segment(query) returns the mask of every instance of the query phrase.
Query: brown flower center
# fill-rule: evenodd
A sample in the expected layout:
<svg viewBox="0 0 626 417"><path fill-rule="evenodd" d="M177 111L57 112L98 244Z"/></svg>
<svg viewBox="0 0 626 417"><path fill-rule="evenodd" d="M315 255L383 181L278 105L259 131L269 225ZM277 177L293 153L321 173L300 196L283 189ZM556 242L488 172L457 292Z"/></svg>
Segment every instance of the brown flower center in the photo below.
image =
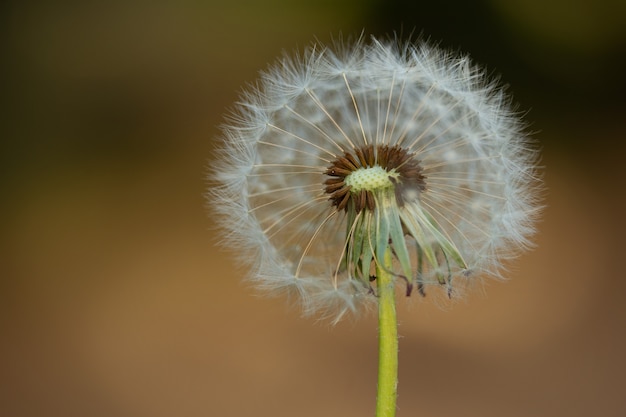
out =
<svg viewBox="0 0 626 417"><path fill-rule="evenodd" d="M373 210L377 204L374 193L377 189L393 187L398 206L403 206L408 195L414 198L426 189L425 177L422 173L422 168L415 156L399 146L380 145L376 146L369 145L348 151L333 161L324 174L331 177L324 182L326 187L324 191L329 195L329 199L338 210L347 210L352 199L356 213L364 209ZM366 176L375 177L375 181L370 182L361 180L349 179L353 175L360 175L365 170ZM359 183L358 187L353 184Z"/></svg>

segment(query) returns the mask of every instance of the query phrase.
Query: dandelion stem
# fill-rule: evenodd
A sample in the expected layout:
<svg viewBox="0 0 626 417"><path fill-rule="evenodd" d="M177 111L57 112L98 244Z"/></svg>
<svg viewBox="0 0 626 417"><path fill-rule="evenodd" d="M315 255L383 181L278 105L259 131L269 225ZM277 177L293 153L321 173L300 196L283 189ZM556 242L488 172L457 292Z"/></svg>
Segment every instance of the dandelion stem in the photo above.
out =
<svg viewBox="0 0 626 417"><path fill-rule="evenodd" d="M379 315L379 366L376 417L394 417L396 409L398 364L398 347L397 324L395 301L395 294L393 278L390 273L392 266L392 257L390 248L386 249L382 267L377 265L377 280Z"/></svg>

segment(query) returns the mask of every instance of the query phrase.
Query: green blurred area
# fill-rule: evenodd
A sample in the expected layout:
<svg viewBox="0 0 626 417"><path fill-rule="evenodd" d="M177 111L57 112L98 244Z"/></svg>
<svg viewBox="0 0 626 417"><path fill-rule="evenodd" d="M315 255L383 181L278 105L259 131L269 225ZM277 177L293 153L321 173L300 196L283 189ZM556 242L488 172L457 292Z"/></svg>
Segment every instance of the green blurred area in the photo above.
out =
<svg viewBox="0 0 626 417"><path fill-rule="evenodd" d="M1 89L0 152L0 416L281 415L363 415L374 408L375 323L369 319L330 330L283 308L284 300L260 300L244 287L231 261L213 247L212 222L206 211L204 176L223 117L241 89L284 50L301 49L316 39L327 43L337 36L379 35L422 36L451 49L467 53L508 86L543 151L550 196L536 251L527 257L510 283L489 286L487 302L479 297L445 313L421 305L406 312L401 352L407 365L400 375L400 415L415 415L425 406L428 415L549 416L624 415L626 406L618 390L623 385L624 309L619 293L626 288L621 263L624 227L625 97L626 3L618 0L429 2L401 0L331 1L250 1L4 2L0 7ZM515 394L525 389L526 402Z"/></svg>
<svg viewBox="0 0 626 417"><path fill-rule="evenodd" d="M23 161L34 157L56 155L62 158L77 152L85 157L104 155L133 159L140 153L195 145L195 140L179 131L192 124L212 126L240 86L254 80L256 71L263 68L282 51L304 47L314 40L329 41L332 36L367 34L389 35L396 31L406 38L418 33L450 49L467 53L506 83L522 110L532 109L531 118L550 124L568 124L573 114L582 122L608 123L623 112L625 87L623 57L626 52L626 3L618 0L565 2L513 1L440 2L394 1L295 2L278 0L260 2L249 0L222 4L210 2L82 2L28 3L10 2L3 5L4 95L3 125L7 131L3 163L18 170Z"/></svg>
<svg viewBox="0 0 626 417"><path fill-rule="evenodd" d="M379 31L387 31L400 21L409 29L415 27L431 38L453 48L468 52L478 61L496 74L501 74L504 81L511 84L511 90L522 104L537 110L536 116L550 120L562 121L574 113L596 119L601 111L611 110L616 106L623 110L626 85L622 75L625 69L623 57L626 52L626 3L620 0L588 1L489 0L468 2L418 2L406 0L380 2L375 13L377 17L372 20Z"/></svg>

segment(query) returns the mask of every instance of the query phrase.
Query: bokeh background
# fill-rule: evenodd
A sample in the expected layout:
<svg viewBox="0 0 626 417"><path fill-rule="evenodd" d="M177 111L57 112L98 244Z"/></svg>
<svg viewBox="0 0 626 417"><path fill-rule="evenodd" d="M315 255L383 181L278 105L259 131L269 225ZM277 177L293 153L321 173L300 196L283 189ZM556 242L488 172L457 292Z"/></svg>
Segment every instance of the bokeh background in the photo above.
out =
<svg viewBox="0 0 626 417"><path fill-rule="evenodd" d="M284 50L303 48L315 38L325 42L340 34L422 34L445 47L466 52L509 86L543 153L547 203L535 249L511 265L510 282L496 283L445 311L418 297L400 303L400 375L398 416L626 416L625 189L626 126L625 109L626 3L621 0L499 0L431 2L402 0L151 1L3 2L0 8L1 85L0 147L0 415L10 417L45 416L187 417L204 416L361 416L374 414L377 353L375 317L367 316L333 326L302 318L282 300L261 298L243 284L232 260L216 247L203 193L219 123L241 87Z"/></svg>

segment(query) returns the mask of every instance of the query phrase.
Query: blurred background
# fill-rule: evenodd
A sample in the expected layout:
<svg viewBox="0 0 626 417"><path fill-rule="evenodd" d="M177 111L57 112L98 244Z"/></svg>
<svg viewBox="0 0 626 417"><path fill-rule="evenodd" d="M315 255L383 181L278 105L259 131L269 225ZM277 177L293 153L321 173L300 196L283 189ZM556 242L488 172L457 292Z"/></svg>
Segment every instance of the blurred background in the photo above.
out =
<svg viewBox="0 0 626 417"><path fill-rule="evenodd" d="M421 34L445 47L466 52L509 87L543 153L542 161L548 192L536 248L511 265L510 282L492 284L446 311L416 297L400 304L400 375L398 416L626 416L626 331L625 214L626 100L626 3L621 0L501 0L426 2L418 0L190 1L132 1L120 2L3 2L0 8L1 87L0 144L0 416L114 416L118 417L213 416L361 416L374 414L377 356L375 316L333 326L302 318L282 300L260 298L242 283L234 262L213 244L215 237L203 197L218 124L240 90L282 52L304 47L316 38L324 42L339 34Z"/></svg>

